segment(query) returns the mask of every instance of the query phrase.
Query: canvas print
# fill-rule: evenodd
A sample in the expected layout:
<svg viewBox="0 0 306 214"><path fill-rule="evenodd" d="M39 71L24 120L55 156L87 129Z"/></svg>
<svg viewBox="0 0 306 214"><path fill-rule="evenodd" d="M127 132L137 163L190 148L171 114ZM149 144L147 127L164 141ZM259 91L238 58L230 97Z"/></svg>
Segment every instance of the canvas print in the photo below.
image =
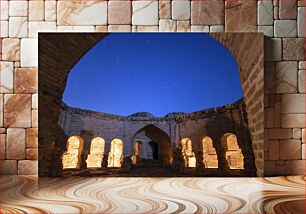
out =
<svg viewBox="0 0 306 214"><path fill-rule="evenodd" d="M40 148L40 172L45 171L48 176L138 176L168 177L175 176L256 176L256 169L247 109L241 78L245 77L240 73L237 61L229 49L208 34L200 33L182 33L178 34L164 33L115 33L106 35L78 58L74 64L70 64L57 103L57 114L52 121L43 107L38 116L42 119L39 128L40 143L52 145L48 152L42 144ZM42 58L40 73L40 88L49 87L45 77L50 69ZM48 106L48 94L44 90L40 90L39 100L42 106ZM53 133L47 130L51 123L57 128ZM74 41L78 34L67 34L66 37L73 37ZM52 38L56 39L55 33Z"/></svg>

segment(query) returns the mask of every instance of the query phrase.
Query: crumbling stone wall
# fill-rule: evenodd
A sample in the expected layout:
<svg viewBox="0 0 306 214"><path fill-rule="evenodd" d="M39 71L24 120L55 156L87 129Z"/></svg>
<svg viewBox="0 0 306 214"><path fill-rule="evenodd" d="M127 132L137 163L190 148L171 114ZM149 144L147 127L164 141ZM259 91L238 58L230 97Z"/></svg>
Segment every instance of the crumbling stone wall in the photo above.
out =
<svg viewBox="0 0 306 214"><path fill-rule="evenodd" d="M192 142L193 151L196 152L202 149L201 141L207 135L213 140L213 144L217 151L219 167L221 169L228 169L228 164L225 159L225 151L221 146L221 137L227 133L231 133L237 136L239 146L243 151L246 175L256 175L256 169L254 159L254 154L252 148L252 144L248 127L247 116L245 109L245 104L243 99L233 104L188 114L182 113L171 113L163 117L156 117L146 112L134 114L130 116L121 116L96 112L69 107L63 103L61 106L61 112L58 123L64 133L62 142L67 142L70 136L79 136L85 139L83 151L83 162L86 160L91 148L91 141L96 137L102 137L105 141L105 153L110 152L110 144L113 139L118 138L123 141L123 156L132 156L134 153L134 143L139 139L134 137L142 130L149 126L153 126L165 133L170 140L162 142L170 145L166 145L167 151L163 151L163 143L159 149L159 153L164 153L164 157L171 155L170 148L175 148L180 146L182 138L189 138ZM67 143L62 144L52 150L57 152L59 148L64 153ZM163 135L156 133L155 139L150 139L146 143L153 140L159 143ZM62 158L55 160L57 165L61 165ZM170 164L169 159L165 164ZM44 154L41 154L43 159Z"/></svg>

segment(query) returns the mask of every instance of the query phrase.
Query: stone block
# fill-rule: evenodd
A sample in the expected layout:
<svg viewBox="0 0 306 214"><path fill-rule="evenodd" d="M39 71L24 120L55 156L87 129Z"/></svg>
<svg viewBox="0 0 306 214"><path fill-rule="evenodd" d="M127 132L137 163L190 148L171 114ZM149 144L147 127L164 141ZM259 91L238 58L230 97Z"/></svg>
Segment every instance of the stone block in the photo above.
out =
<svg viewBox="0 0 306 214"><path fill-rule="evenodd" d="M170 19L171 17L171 2L169 0L167 1L159 1L159 18L162 19Z"/></svg>
<svg viewBox="0 0 306 214"><path fill-rule="evenodd" d="M297 37L297 24L296 20L275 20L274 23L274 36L277 37Z"/></svg>
<svg viewBox="0 0 306 214"><path fill-rule="evenodd" d="M298 10L297 26L298 30L298 37L305 37L306 33L305 35L305 10L306 8L304 7L299 7Z"/></svg>
<svg viewBox="0 0 306 214"><path fill-rule="evenodd" d="M296 139L301 139L302 137L302 129L300 128L294 128L293 131L293 138Z"/></svg>
<svg viewBox="0 0 306 214"><path fill-rule="evenodd" d="M21 39L21 67L38 67L38 40L36 39Z"/></svg>
<svg viewBox="0 0 306 214"><path fill-rule="evenodd" d="M297 17L297 1L295 0L279 0L279 18L282 19L296 19Z"/></svg>
<svg viewBox="0 0 306 214"><path fill-rule="evenodd" d="M20 60L20 39L14 38L6 38L2 40L2 59L8 61L16 61Z"/></svg>
<svg viewBox="0 0 306 214"><path fill-rule="evenodd" d="M108 30L108 26L106 25L102 25L100 26L96 26L95 29L96 32L107 32Z"/></svg>
<svg viewBox="0 0 306 214"><path fill-rule="evenodd" d="M242 0L228 0L226 1L225 12L225 26L226 32L252 32L257 31L257 1L255 0L250 0L246 1Z"/></svg>
<svg viewBox="0 0 306 214"><path fill-rule="evenodd" d="M177 32L190 32L190 22L188 21L177 21Z"/></svg>
<svg viewBox="0 0 306 214"><path fill-rule="evenodd" d="M27 16L28 14L28 1L24 1L20 0L21 1L9 1L9 16Z"/></svg>
<svg viewBox="0 0 306 214"><path fill-rule="evenodd" d="M31 94L5 94L4 97L4 126L7 127L13 127L24 128L31 127Z"/></svg>
<svg viewBox="0 0 306 214"><path fill-rule="evenodd" d="M29 160L38 160L38 148L30 148L26 149L26 159Z"/></svg>
<svg viewBox="0 0 306 214"><path fill-rule="evenodd" d="M298 73L298 89L299 93L304 93L306 92L305 87L305 77L306 79L305 74L305 70L299 70Z"/></svg>
<svg viewBox="0 0 306 214"><path fill-rule="evenodd" d="M292 137L292 129L286 129L276 128L274 129L269 129L269 139L291 139Z"/></svg>
<svg viewBox="0 0 306 214"><path fill-rule="evenodd" d="M283 60L293 60L300 61L305 59L304 54L305 46L304 38L284 38L283 41Z"/></svg>
<svg viewBox="0 0 306 214"><path fill-rule="evenodd" d="M261 0L263 1L258 1L258 5L257 12L258 12L257 17L257 21L258 25L273 25L273 4L272 0Z"/></svg>
<svg viewBox="0 0 306 214"><path fill-rule="evenodd" d="M266 127L269 128L273 128L274 126L274 109L272 108L267 108L266 115Z"/></svg>
<svg viewBox="0 0 306 214"><path fill-rule="evenodd" d="M131 32L131 25L109 25L108 28L108 32Z"/></svg>
<svg viewBox="0 0 306 214"><path fill-rule="evenodd" d="M38 38L38 33L41 32L56 32L57 28L56 23L55 21L51 22L41 21L30 21L29 24L29 37L34 38Z"/></svg>
<svg viewBox="0 0 306 214"><path fill-rule="evenodd" d="M300 61L299 64L299 69L301 69L305 70L306 68L306 61Z"/></svg>
<svg viewBox="0 0 306 214"><path fill-rule="evenodd" d="M301 7L305 7L306 5L305 1L303 0L298 0L298 6Z"/></svg>
<svg viewBox="0 0 306 214"><path fill-rule="evenodd" d="M281 39L277 38L265 38L264 41L264 55L265 61L281 61L282 59L282 43Z"/></svg>
<svg viewBox="0 0 306 214"><path fill-rule="evenodd" d="M6 134L0 134L0 159L3 160L5 159L6 151L6 144L5 146L6 142Z"/></svg>
<svg viewBox="0 0 306 214"><path fill-rule="evenodd" d="M276 80L275 73L275 63L273 62L265 62L264 65L264 82L265 82L264 86L264 90L266 94L275 93ZM271 105L269 103L269 106L274 106L275 105L271 103Z"/></svg>
<svg viewBox="0 0 306 214"><path fill-rule="evenodd" d="M276 65L276 93L296 93L297 91L297 72L298 74L297 66L297 62L289 61L287 62L277 62Z"/></svg>
<svg viewBox="0 0 306 214"><path fill-rule="evenodd" d="M279 19L279 7L274 7L273 14L274 12L273 17L276 21L277 20Z"/></svg>
<svg viewBox="0 0 306 214"><path fill-rule="evenodd" d="M279 144L280 150L280 159L283 160L297 160L301 159L301 154L302 150L301 149L301 144L302 146L301 140L292 139L290 140L280 140L280 146Z"/></svg>
<svg viewBox="0 0 306 214"><path fill-rule="evenodd" d="M282 127L285 128L304 128L305 126L305 114L283 114L282 117Z"/></svg>
<svg viewBox="0 0 306 214"><path fill-rule="evenodd" d="M45 16L44 11L45 13L45 2L40 0L35 0L37 1L29 1L29 20L40 21L44 20Z"/></svg>
<svg viewBox="0 0 306 214"><path fill-rule="evenodd" d="M306 99L305 98L305 94L286 94L282 95L282 113L306 113L305 104Z"/></svg>
<svg viewBox="0 0 306 214"><path fill-rule="evenodd" d="M137 26L137 32L158 32L159 31L158 26Z"/></svg>
<svg viewBox="0 0 306 214"><path fill-rule="evenodd" d="M7 159L17 159L17 160L21 159L25 159L25 150L26 146L25 141L26 143L26 138L25 129L19 128L8 128L7 131L6 151L6 155Z"/></svg>
<svg viewBox="0 0 306 214"><path fill-rule="evenodd" d="M268 142L269 146L269 160L279 160L279 141L277 140L272 140Z"/></svg>
<svg viewBox="0 0 306 214"><path fill-rule="evenodd" d="M3 116L4 118L3 112L4 108L3 107L4 104L2 103L4 102L3 99L3 94L0 94L0 127L3 127Z"/></svg>
<svg viewBox="0 0 306 214"><path fill-rule="evenodd" d="M14 73L13 75L14 66L13 62L7 62L1 61L0 64L0 71L1 69L0 78L0 93L12 93L13 91L13 83Z"/></svg>
<svg viewBox="0 0 306 214"><path fill-rule="evenodd" d="M276 174L275 175L281 176L285 175L286 170L285 165L278 165L276 162L276 173L275 171Z"/></svg>
<svg viewBox="0 0 306 214"><path fill-rule="evenodd" d="M216 0L212 0L210 1L191 1L191 24L194 25L223 25L224 23L224 2L222 1Z"/></svg>
<svg viewBox="0 0 306 214"><path fill-rule="evenodd" d="M210 32L213 32L211 33L216 32L224 32L224 26L222 25L213 25L215 26L210 26Z"/></svg>
<svg viewBox="0 0 306 214"><path fill-rule="evenodd" d="M305 163L306 161L304 160L293 160L291 161L286 161L286 175L305 175Z"/></svg>
<svg viewBox="0 0 306 214"><path fill-rule="evenodd" d="M26 147L29 148L37 148L38 146L38 129L36 128L30 128L26 129Z"/></svg>
<svg viewBox="0 0 306 214"><path fill-rule="evenodd" d="M56 1L54 0L48 0L50 1L45 1L45 20L48 21L56 21Z"/></svg>
<svg viewBox="0 0 306 214"><path fill-rule="evenodd" d="M305 160L306 158L306 144L302 144L302 159Z"/></svg>
<svg viewBox="0 0 306 214"><path fill-rule="evenodd" d="M38 161L34 160L20 160L22 161L18 161L18 175L37 175L38 173Z"/></svg>
<svg viewBox="0 0 306 214"><path fill-rule="evenodd" d="M133 1L132 4L133 11L132 16L132 24L135 25L158 25L158 2L156 1Z"/></svg>
<svg viewBox="0 0 306 214"><path fill-rule="evenodd" d="M27 17L10 17L9 20L9 37L14 37L23 38L27 37L28 31L28 21Z"/></svg>
<svg viewBox="0 0 306 214"><path fill-rule="evenodd" d="M8 32L8 21L0 21L0 37L3 38L8 37L9 33Z"/></svg>
<svg viewBox="0 0 306 214"><path fill-rule="evenodd" d="M176 0L172 1L172 19L177 20L189 20L190 18L190 1L179 1Z"/></svg>
<svg viewBox="0 0 306 214"><path fill-rule="evenodd" d="M122 25L127 24L131 24L131 1L109 1L108 6L108 24L118 24Z"/></svg>
<svg viewBox="0 0 306 214"><path fill-rule="evenodd" d="M33 94L32 97L32 109L38 109L38 94Z"/></svg>
<svg viewBox="0 0 306 214"><path fill-rule="evenodd" d="M281 103L282 102L278 101L276 103L275 101L274 114L274 127L281 127L282 120L280 119L282 119L281 108Z"/></svg>
<svg viewBox="0 0 306 214"><path fill-rule="evenodd" d="M269 37L273 37L273 33L274 29L273 31L274 27L272 26L258 26L258 32L262 32L265 36Z"/></svg>
<svg viewBox="0 0 306 214"><path fill-rule="evenodd" d="M302 131L302 143L306 143L306 128L303 128Z"/></svg>
<svg viewBox="0 0 306 214"><path fill-rule="evenodd" d="M191 26L191 32L209 32L209 26L207 25L195 25Z"/></svg>
<svg viewBox="0 0 306 214"><path fill-rule="evenodd" d="M0 160L0 165L1 169L0 171L0 175L17 175L17 161L15 160Z"/></svg>
<svg viewBox="0 0 306 214"><path fill-rule="evenodd" d="M9 13L9 5L8 1L4 0L2 1L0 1L0 19L3 20L8 20L9 16L8 11Z"/></svg>
<svg viewBox="0 0 306 214"><path fill-rule="evenodd" d="M95 30L94 26L58 26L57 28L57 32L95 32Z"/></svg>
<svg viewBox="0 0 306 214"><path fill-rule="evenodd" d="M159 32L176 32L177 27L176 22L176 21L169 19L160 19L159 22Z"/></svg>
<svg viewBox="0 0 306 214"><path fill-rule="evenodd" d="M275 175L276 171L276 161L265 161L264 164L264 175L267 176L271 176Z"/></svg>
<svg viewBox="0 0 306 214"><path fill-rule="evenodd" d="M37 93L38 87L38 69L36 68L16 68L15 71L15 93Z"/></svg>
<svg viewBox="0 0 306 214"><path fill-rule="evenodd" d="M59 0L57 3L57 24L66 26L73 25L107 25L107 1L90 0L86 1L75 1L77 0L69 1Z"/></svg>
<svg viewBox="0 0 306 214"><path fill-rule="evenodd" d="M33 128L37 128L38 126L38 110L32 110L32 122L31 120L32 126Z"/></svg>

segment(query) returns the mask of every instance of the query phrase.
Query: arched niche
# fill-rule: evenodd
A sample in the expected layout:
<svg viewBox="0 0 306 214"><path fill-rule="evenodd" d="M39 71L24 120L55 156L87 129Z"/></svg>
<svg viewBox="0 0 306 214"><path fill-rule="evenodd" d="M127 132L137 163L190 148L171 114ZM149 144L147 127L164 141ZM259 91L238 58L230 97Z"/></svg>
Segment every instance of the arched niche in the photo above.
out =
<svg viewBox="0 0 306 214"><path fill-rule="evenodd" d="M144 145L143 144L144 151L143 149L144 159L149 160L154 160L160 164L164 166L169 166L170 164L170 139L167 133L159 127L152 124L149 124L138 130L133 136L133 140L143 139Z"/></svg>
<svg viewBox="0 0 306 214"><path fill-rule="evenodd" d="M231 133L225 133L221 138L221 145L222 147L225 152L225 157L227 161L228 165L230 169L244 169L244 157L240 148L238 142L236 135Z"/></svg>
<svg viewBox="0 0 306 214"><path fill-rule="evenodd" d="M63 169L79 169L80 167L81 157L83 149L84 142L82 138L79 136L73 136L69 137L67 142L66 151L63 156L62 159Z"/></svg>
<svg viewBox="0 0 306 214"><path fill-rule="evenodd" d="M97 138L92 139L91 143L90 152L86 161L87 165L88 168L92 168L101 167L102 162L104 153L105 145L105 141L104 139L100 137L95 137Z"/></svg>
<svg viewBox="0 0 306 214"><path fill-rule="evenodd" d="M196 167L196 160L195 155L192 149L192 143L191 139L187 138L183 138L181 141L182 147L182 151L185 161L185 167Z"/></svg>
<svg viewBox="0 0 306 214"><path fill-rule="evenodd" d="M218 159L217 155L216 150L213 146L213 140L208 136L204 136L201 142L201 148L203 152L203 161L206 169L207 168L218 168Z"/></svg>
<svg viewBox="0 0 306 214"><path fill-rule="evenodd" d="M120 139L116 138L111 141L110 150L108 158L108 167L121 167L122 162L123 158L123 141Z"/></svg>

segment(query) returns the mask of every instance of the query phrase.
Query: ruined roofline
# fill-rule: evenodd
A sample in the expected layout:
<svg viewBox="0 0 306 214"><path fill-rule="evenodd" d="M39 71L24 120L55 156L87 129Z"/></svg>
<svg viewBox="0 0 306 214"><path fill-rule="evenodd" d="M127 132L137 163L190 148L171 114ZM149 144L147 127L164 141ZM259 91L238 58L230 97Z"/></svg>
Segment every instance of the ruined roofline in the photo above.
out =
<svg viewBox="0 0 306 214"><path fill-rule="evenodd" d="M187 119L194 120L216 116L227 111L231 111L239 108L244 105L244 98L241 98L235 102L231 104L227 104L223 106L215 107L189 113L179 112L175 112L169 113L162 117L157 117L147 112L138 112L128 116L123 116L101 112L99 112L72 107L69 106L62 101L61 106L61 110L71 113L83 115L92 116L102 119L113 119L125 121L126 120L130 120L130 121L134 120L157 121L183 121Z"/></svg>

